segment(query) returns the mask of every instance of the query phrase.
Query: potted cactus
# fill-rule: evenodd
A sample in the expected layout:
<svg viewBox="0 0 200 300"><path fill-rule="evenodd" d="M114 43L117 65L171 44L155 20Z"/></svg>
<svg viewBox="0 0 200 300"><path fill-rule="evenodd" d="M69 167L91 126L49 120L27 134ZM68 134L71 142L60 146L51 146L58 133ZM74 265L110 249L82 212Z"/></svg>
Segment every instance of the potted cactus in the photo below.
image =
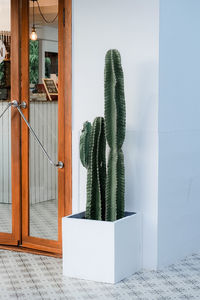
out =
<svg viewBox="0 0 200 300"><path fill-rule="evenodd" d="M80 139L80 157L82 165L87 169L87 198L86 211L63 218L63 273L68 276L73 277L104 282L115 283L132 274L140 268L140 234L139 215L132 212L125 212L125 206L124 202L125 196L125 177L124 156L122 148L125 139L126 125L126 109L124 91L124 80L120 54L117 50L109 50L106 55L105 62L104 85L105 104L104 107L105 117L96 117L92 124L88 121L84 123ZM107 160L106 158L106 147L110 148Z"/></svg>

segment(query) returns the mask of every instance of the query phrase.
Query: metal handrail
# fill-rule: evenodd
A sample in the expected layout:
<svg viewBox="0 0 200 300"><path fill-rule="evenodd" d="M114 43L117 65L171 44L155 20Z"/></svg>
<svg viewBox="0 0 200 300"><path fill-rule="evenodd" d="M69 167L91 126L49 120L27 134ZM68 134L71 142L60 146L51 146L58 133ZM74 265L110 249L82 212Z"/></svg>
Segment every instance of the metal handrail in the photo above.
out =
<svg viewBox="0 0 200 300"><path fill-rule="evenodd" d="M39 145L43 152L46 156L49 162L55 167L62 169L64 167L64 163L60 161L56 162L58 163L53 162L53 161L49 155L41 142L38 138L36 134L33 129L29 123L21 110L21 106L22 108L26 108L27 106L25 102L22 102L20 105L17 100L12 100L14 101L10 102L6 108L0 116L0 119L8 109L12 106L18 110L22 118L28 127L31 133Z"/></svg>

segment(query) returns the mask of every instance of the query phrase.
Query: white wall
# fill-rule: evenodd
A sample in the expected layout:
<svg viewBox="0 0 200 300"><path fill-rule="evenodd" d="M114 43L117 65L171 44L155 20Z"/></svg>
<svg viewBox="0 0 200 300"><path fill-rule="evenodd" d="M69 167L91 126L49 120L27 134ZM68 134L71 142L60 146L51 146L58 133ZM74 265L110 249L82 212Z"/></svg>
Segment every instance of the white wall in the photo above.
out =
<svg viewBox="0 0 200 300"><path fill-rule="evenodd" d="M72 125L73 133L73 212L85 209L86 191L86 170L80 165L79 154L79 133L85 120L93 121L97 115L103 115L104 105L104 59L106 51L112 48L117 48L121 53L125 79L125 88L127 108L127 134L124 149L126 161L126 209L134 211L140 211L144 214L143 221L144 267L155 268L157 263L157 208L158 144L158 44L159 0L153 0L78 0L73 0L73 121Z"/></svg>
<svg viewBox="0 0 200 300"><path fill-rule="evenodd" d="M42 79L45 78L45 52L49 52L58 53L58 27L42 26L37 29L37 33L39 42L39 83L42 83Z"/></svg>
<svg viewBox="0 0 200 300"><path fill-rule="evenodd" d="M159 80L159 160L158 229L158 264L160 267L172 263L186 255L199 251L200 247L200 232L199 228L200 212L200 102L200 44L199 37L200 20L199 16L200 8L200 1L196 0L160 0L160 47Z"/></svg>
<svg viewBox="0 0 200 300"><path fill-rule="evenodd" d="M10 26L11 28L10 23L10 0L1 0L0 5L0 31L10 31Z"/></svg>
<svg viewBox="0 0 200 300"><path fill-rule="evenodd" d="M53 27L55 26L41 25L37 26L39 27L36 26L36 27L38 38L39 39L51 41L55 41L58 42L58 28L57 26ZM30 31L32 27L31 28L31 23L30 26Z"/></svg>

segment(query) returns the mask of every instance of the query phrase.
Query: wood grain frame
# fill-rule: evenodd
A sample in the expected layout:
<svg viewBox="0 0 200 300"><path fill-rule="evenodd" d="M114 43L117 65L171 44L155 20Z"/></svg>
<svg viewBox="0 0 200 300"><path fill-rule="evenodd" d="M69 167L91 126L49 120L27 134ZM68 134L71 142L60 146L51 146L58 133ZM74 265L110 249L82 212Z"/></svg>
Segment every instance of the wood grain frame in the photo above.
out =
<svg viewBox="0 0 200 300"><path fill-rule="evenodd" d="M11 115L11 170L12 192L12 233L0 233L0 245L18 245L21 240L21 151L20 147L21 129L21 122L20 117L16 109L12 108ZM20 101L20 0L11 0L11 101L16 100Z"/></svg>
<svg viewBox="0 0 200 300"><path fill-rule="evenodd" d="M62 255L62 230L61 226L62 217L71 213L72 209L72 157L71 124L71 112L72 90L72 66L71 62L72 58L72 37L71 33L72 29L71 16L72 5L71 0L59 0L59 9L58 34L59 38L58 69L59 78L58 89L59 90L58 97L58 160L64 162L64 168L58 170L58 241L49 240L33 237L29 235L29 132L27 127L23 121L21 127L22 171L22 241L21 245L24 247ZM27 107L24 111L26 118L29 119L29 39L29 1L25 0L22 0L22 28L21 55L23 58L23 63L21 67L21 99L27 103Z"/></svg>

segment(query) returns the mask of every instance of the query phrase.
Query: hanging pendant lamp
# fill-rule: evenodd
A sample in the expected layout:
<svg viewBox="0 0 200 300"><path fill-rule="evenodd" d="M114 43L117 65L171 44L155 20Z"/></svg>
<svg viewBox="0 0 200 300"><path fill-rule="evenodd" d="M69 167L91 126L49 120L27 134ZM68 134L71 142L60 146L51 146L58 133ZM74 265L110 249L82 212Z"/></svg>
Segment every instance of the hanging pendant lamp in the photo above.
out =
<svg viewBox="0 0 200 300"><path fill-rule="evenodd" d="M33 41L36 41L37 39L37 33L35 27L35 9L34 5L36 0L32 0L33 4L33 21L32 30L30 35L30 39Z"/></svg>

